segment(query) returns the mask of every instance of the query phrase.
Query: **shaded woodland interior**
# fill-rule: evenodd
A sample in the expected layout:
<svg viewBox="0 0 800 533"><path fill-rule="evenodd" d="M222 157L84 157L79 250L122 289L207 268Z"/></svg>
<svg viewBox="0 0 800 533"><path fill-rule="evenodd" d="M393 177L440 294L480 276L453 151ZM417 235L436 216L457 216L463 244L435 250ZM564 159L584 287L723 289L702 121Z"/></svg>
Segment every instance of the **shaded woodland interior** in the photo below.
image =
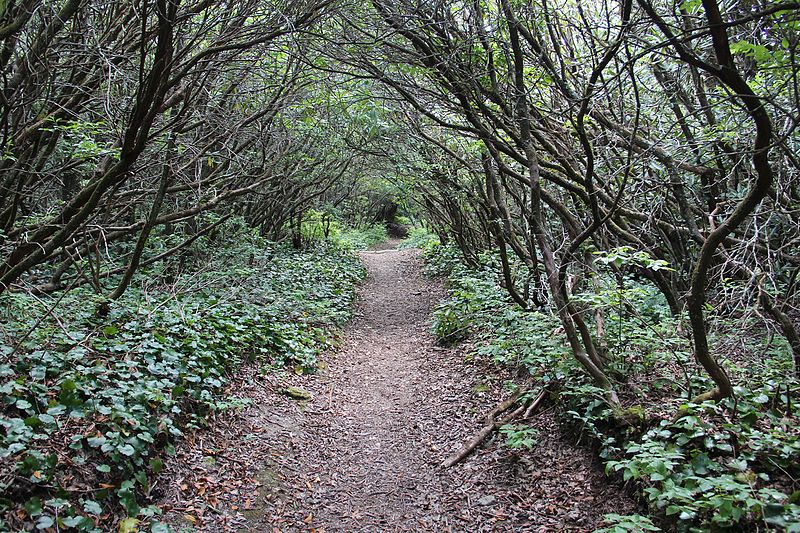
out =
<svg viewBox="0 0 800 533"><path fill-rule="evenodd" d="M49 516L42 501L74 498L59 469L65 460L38 448L59 439L91 463L101 454L115 454L104 481L130 517L137 517L156 461L186 427L175 413L175 432L155 420L141 441L110 444L116 417L71 377L78 363L95 357L109 368L144 352L112 345L136 327L161 338L187 339L184 309L201 310L226 298L262 306L236 327L219 315L220 332L293 317L290 309L269 310L281 286L324 284L327 303L305 310L298 339L270 330L269 363L313 367L317 341L344 323L360 266L313 254L327 241L341 245L347 232L386 228L394 238L427 234L431 264L450 279L453 299L438 311L434 328L443 343L453 343L478 331L536 321L523 358L509 342L488 355L524 376L505 413L525 413L540 393L569 407L613 472L643 490L642 502L666 528L798 528L800 442L795 405L800 391L800 157L798 150L800 3L759 0L572 0L565 2L502 0L244 0L236 3L205 0L4 0L0 2L0 377L4 411L0 424L2 502L16 525ZM220 381L188 401L203 405L222 395L224 378L267 332L207 340L208 352L235 345L223 360L203 355L186 368L216 368L197 376ZM78 506L43 525L92 529L117 503ZM156 370L153 358L147 365L164 383L139 408L182 399L187 371ZM174 330L153 318L175 303ZM254 288L253 271L275 283ZM510 308L507 323L494 322Z"/></svg>

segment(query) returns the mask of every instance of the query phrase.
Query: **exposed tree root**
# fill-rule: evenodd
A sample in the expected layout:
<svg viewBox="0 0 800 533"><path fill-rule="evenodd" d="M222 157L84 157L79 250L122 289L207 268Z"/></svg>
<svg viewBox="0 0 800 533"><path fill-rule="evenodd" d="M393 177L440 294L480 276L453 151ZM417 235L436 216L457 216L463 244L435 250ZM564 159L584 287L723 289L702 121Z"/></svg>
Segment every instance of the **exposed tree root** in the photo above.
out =
<svg viewBox="0 0 800 533"><path fill-rule="evenodd" d="M530 417L537 408L539 407L546 397L548 390L546 388L541 391L533 401L531 401L521 419L526 419Z"/></svg>
<svg viewBox="0 0 800 533"><path fill-rule="evenodd" d="M520 389L513 395L496 406L486 417L487 424L483 427L457 452L441 463L441 468L448 468L453 466L466 458L488 437L501 427L518 418L528 418L544 399L547 393L547 389L543 389L534 399L525 396L525 390ZM496 417L511 408L517 406L509 413L498 420ZM526 397L520 404L516 405L520 397Z"/></svg>

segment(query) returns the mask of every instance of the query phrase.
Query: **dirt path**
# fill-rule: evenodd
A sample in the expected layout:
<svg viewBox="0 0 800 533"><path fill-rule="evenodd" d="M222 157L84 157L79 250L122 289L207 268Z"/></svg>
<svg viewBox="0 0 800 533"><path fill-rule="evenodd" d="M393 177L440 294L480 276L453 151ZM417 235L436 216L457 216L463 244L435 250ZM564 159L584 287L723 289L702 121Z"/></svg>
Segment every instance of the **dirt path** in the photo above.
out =
<svg viewBox="0 0 800 533"><path fill-rule="evenodd" d="M359 306L339 351L328 357L324 371L314 377L261 375L256 372L245 373L233 387L254 402L235 416L216 421L202 442L192 441L179 454L178 480L167 494L173 520L209 531L496 531L530 531L593 530L606 512L629 512L634 505L600 474L589 453L563 440L549 411L541 412L532 423L540 428L540 440L533 452L515 453L493 442L460 465L444 471L437 466L480 426L483 414L502 396L501 385L505 377L476 363L466 363L462 351L437 347L429 331L432 307L445 295L440 285L421 276L418 251L383 249L362 254L370 276L360 292ZM311 390L313 400L299 403L277 392L288 384Z"/></svg>

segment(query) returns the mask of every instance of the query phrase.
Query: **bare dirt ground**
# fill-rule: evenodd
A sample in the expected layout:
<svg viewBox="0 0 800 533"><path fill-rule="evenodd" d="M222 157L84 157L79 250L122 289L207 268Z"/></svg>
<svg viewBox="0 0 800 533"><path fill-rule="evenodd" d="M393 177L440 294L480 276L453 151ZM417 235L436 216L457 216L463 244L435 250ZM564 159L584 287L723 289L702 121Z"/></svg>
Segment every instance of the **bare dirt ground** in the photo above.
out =
<svg viewBox="0 0 800 533"><path fill-rule="evenodd" d="M494 438L464 462L446 470L437 466L482 426L484 414L503 398L503 372L465 359L467 347L448 349L437 347L429 331L432 307L446 294L438 283L421 277L419 251L383 249L362 253L370 276L361 291L355 316L338 351L327 356L321 372L314 376L262 374L254 368L243 372L232 385L232 394L253 401L241 411L225 413L182 446L173 465L161 478L157 490L170 522L180 528L207 531L298 531L322 533L368 531L591 531L601 523L603 513L632 513L636 505L602 474L591 453L563 437L549 409L536 413L530 423L541 431L533 451L513 452ZM287 386L300 386L312 393L310 401L294 400L280 392Z"/></svg>

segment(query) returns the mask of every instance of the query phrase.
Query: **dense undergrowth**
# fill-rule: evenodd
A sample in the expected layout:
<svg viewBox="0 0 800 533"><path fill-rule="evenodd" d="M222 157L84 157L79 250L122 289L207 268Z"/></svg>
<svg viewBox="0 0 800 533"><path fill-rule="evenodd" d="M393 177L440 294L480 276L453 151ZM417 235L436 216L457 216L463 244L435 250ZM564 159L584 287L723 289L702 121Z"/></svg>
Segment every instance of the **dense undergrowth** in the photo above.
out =
<svg viewBox="0 0 800 533"><path fill-rule="evenodd" d="M322 242L343 249L361 250L388 239L387 228L383 225L373 225L356 228L348 227L340 222L334 215L320 211L312 210L304 214L301 231L303 241L311 243Z"/></svg>
<svg viewBox="0 0 800 533"><path fill-rule="evenodd" d="M605 348L609 372L616 380L624 408L612 410L604 400L603 391L594 386L570 354L557 318L546 309L526 311L511 303L499 284L498 259L484 255L479 269L466 268L454 248L430 245L426 252L428 273L447 276L450 296L436 309L434 329L440 342L454 343L469 336L476 344L475 355L516 369L538 388L547 387L565 425L597 449L608 474L635 486L650 516L607 516L607 532L671 530L678 531L800 531L800 429L796 409L800 382L792 378L789 346L754 323L722 320L713 340L719 352L726 354L724 364L742 379L734 397L718 402L691 403L690 398L711 385L691 358L691 346L679 320L671 317L667 305L654 288L630 278L619 279L602 273L591 291L574 295L586 311L602 310L607 334L597 342ZM517 424L502 431L511 447L535 447L535 430ZM620 249L612 260L647 260Z"/></svg>
<svg viewBox="0 0 800 533"><path fill-rule="evenodd" d="M1 529L107 531L111 529L132 530L150 522L152 531L167 530L157 521L158 508L147 505L151 479L174 452L174 443L188 432L204 426L207 414L242 404L226 387L227 377L242 364L255 363L265 369L288 366L298 373L314 371L318 353L335 342L337 329L350 315L356 285L366 273L351 249L371 244L385 236L381 231L337 232L335 243L321 241L302 252L267 242L242 225L228 224L221 234L200 238L189 251L192 268L180 271L177 260L139 271L130 289L118 301L109 301L88 286L48 297L8 292L1 296L2 327L0 339L0 455ZM169 246L169 235L153 237L150 250Z"/></svg>
<svg viewBox="0 0 800 533"><path fill-rule="evenodd" d="M439 243L439 238L431 233L429 230L421 226L419 227L413 227L409 232L408 237L398 244L398 249L404 249L417 248L425 250L430 249Z"/></svg>

